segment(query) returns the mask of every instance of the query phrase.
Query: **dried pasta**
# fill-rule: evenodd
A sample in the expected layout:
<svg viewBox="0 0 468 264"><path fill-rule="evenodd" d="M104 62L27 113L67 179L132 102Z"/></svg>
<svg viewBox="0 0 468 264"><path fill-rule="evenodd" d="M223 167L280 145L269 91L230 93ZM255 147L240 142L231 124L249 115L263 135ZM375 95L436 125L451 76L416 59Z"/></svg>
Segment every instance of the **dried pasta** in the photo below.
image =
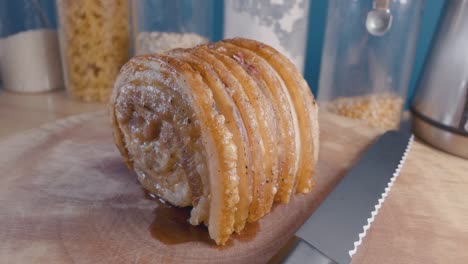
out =
<svg viewBox="0 0 468 264"><path fill-rule="evenodd" d="M94 101L107 102L116 77L121 67L129 58L129 9L127 0L57 0L60 23L60 38L67 88L71 96L86 101Z"/></svg>

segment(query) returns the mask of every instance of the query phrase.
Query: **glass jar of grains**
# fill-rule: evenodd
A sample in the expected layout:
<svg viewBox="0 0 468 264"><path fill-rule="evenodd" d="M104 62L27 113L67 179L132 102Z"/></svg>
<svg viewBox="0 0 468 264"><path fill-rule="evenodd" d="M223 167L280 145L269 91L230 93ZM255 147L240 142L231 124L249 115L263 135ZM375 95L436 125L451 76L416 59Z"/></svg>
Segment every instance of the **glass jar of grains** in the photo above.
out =
<svg viewBox="0 0 468 264"><path fill-rule="evenodd" d="M132 11L134 42L135 52L137 55L161 52L175 48L188 48L214 40L217 23L215 23L214 11L216 7L217 0L132 0Z"/></svg>
<svg viewBox="0 0 468 264"><path fill-rule="evenodd" d="M328 3L328 15L322 57L318 96L318 101L322 110L330 111L351 118L363 120L369 125L385 130L395 129L399 127L401 114L406 96L409 79L411 74L423 4L423 0L355 0L351 1L331 0Z"/></svg>
<svg viewBox="0 0 468 264"><path fill-rule="evenodd" d="M56 0L59 18L59 36L67 90L72 97L87 101L98 101L103 102L107 101L120 68L129 58L129 37L129 5L128 0Z"/></svg>

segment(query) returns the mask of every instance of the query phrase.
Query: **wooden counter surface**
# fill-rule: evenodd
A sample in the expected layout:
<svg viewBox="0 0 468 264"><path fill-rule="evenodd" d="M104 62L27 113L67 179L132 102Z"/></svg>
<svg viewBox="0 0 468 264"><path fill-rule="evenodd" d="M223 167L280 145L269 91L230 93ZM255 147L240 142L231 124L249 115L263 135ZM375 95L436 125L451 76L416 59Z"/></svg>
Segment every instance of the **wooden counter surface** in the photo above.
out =
<svg viewBox="0 0 468 264"><path fill-rule="evenodd" d="M0 89L0 138L39 126L39 125L79 113L96 111L105 109L105 105L94 103L83 103L76 100L69 99L64 91L57 91L49 93L39 94L20 94L10 92Z"/></svg>
<svg viewBox="0 0 468 264"><path fill-rule="evenodd" d="M353 259L353 263L468 263L468 161L442 152L422 143L418 139L414 144L406 162L389 195ZM95 104L86 104L68 99L63 91L39 95L23 95L10 93L0 89L0 139L4 139L8 136L33 128L45 123L79 113L106 109L103 105ZM4 242L0 243L0 256L5 248L1 246Z"/></svg>

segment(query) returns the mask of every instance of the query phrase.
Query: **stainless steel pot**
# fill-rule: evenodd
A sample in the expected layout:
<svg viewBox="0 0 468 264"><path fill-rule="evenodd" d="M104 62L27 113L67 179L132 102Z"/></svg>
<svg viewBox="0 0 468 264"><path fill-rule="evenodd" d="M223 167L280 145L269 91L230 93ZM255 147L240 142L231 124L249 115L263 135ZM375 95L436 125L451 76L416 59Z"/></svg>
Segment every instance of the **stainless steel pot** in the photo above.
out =
<svg viewBox="0 0 468 264"><path fill-rule="evenodd" d="M414 133L421 138L434 146L451 153L468 159L468 0L447 1L438 30L434 38L431 51L425 65L411 109Z"/></svg>

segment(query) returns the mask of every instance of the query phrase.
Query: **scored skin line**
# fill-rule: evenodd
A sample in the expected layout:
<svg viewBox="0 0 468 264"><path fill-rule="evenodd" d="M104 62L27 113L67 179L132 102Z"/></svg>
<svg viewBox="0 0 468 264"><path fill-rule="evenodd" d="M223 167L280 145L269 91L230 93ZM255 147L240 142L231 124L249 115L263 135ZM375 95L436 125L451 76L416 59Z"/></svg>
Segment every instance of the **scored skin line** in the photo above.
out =
<svg viewBox="0 0 468 264"><path fill-rule="evenodd" d="M404 153L398 165L393 174L393 176L390 180L381 197L376 205L374 210L371 215L367 220L367 224L363 227L363 231L359 234L359 238L354 244L354 248L348 252L351 258L356 253L358 248L362 243L363 238L366 236L367 232L370 228L370 227L379 211L382 205L389 193L397 177L398 177L403 166L411 149L414 139L414 135L411 135Z"/></svg>

